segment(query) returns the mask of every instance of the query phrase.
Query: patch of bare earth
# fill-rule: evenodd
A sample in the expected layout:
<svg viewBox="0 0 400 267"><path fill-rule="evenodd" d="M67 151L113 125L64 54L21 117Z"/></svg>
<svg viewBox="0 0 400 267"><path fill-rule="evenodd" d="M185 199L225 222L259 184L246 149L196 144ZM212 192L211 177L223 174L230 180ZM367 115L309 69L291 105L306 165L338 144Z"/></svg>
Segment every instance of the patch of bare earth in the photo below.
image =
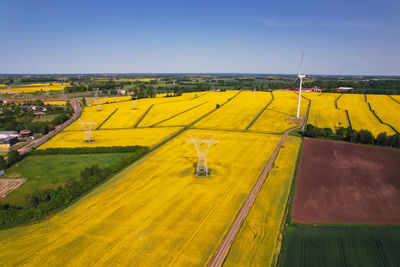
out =
<svg viewBox="0 0 400 267"><path fill-rule="evenodd" d="M300 163L299 173L297 179L292 214L293 221L299 223L319 223L380 224L400 224L400 149L396 149L374 146L360 145L342 142L321 140L305 138Z"/></svg>
<svg viewBox="0 0 400 267"><path fill-rule="evenodd" d="M16 178L14 179L0 179L0 198L3 198L9 193L17 188L27 180L24 178Z"/></svg>

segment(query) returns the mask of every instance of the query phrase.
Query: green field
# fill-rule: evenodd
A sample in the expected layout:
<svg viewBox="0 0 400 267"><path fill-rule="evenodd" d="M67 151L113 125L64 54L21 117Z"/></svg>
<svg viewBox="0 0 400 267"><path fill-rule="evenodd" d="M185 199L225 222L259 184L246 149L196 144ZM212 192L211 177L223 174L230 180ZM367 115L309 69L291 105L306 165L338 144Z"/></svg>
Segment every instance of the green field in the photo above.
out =
<svg viewBox="0 0 400 267"><path fill-rule="evenodd" d="M285 235L282 253L279 262L279 266L300 266L315 267L344 266L399 266L400 260L400 226L289 226Z"/></svg>
<svg viewBox="0 0 400 267"><path fill-rule="evenodd" d="M37 155L29 156L20 162L14 165L10 168L6 170L6 174L0 178L26 178L27 180L19 187L7 195L1 202L21 206L25 206L25 195L32 192L37 189L41 189L56 188L64 185L66 180L72 177L78 180L80 177L80 172L86 167L97 164L101 167L105 167L110 165L130 154L128 153L109 153L105 154L93 154L59 155Z"/></svg>

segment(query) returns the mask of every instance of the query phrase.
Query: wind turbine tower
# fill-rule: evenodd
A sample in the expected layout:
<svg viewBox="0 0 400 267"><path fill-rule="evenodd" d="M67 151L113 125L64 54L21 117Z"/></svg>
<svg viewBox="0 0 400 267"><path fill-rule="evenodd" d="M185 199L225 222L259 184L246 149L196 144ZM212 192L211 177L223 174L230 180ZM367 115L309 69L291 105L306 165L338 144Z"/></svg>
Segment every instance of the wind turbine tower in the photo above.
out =
<svg viewBox="0 0 400 267"><path fill-rule="evenodd" d="M198 155L198 161L197 165L196 172L195 174L199 176L207 176L209 175L209 171L207 163L207 155L210 148L210 145L214 143L218 143L218 141L214 140L215 136L215 135L210 139L207 140L195 139L190 135L189 135L191 139L186 142L193 142ZM205 149L201 149L201 144L207 144L207 146Z"/></svg>
<svg viewBox="0 0 400 267"><path fill-rule="evenodd" d="M85 137L86 135L84 142L93 142L94 140L91 135L92 130L93 126L97 123L91 122L86 122L80 121L79 123L82 125L83 129L85 132Z"/></svg>
<svg viewBox="0 0 400 267"><path fill-rule="evenodd" d="M299 95L298 99L297 116L295 117L299 118L300 112L301 96L303 82L303 78L307 77L303 74L301 74L301 72L302 64L304 55L303 53L301 59L300 63L298 77L297 77L299 80Z"/></svg>

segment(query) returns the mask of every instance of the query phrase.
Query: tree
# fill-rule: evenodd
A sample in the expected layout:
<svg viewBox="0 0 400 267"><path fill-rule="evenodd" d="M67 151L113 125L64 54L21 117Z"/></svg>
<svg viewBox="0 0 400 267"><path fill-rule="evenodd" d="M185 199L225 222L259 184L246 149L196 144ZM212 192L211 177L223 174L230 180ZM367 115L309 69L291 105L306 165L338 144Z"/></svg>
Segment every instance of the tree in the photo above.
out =
<svg viewBox="0 0 400 267"><path fill-rule="evenodd" d="M7 158L7 163L8 167L12 166L12 165L21 160L22 157L21 156L17 150L12 150L7 154L8 160Z"/></svg>
<svg viewBox="0 0 400 267"><path fill-rule="evenodd" d="M3 170L7 167L7 163L5 159L4 160L4 156L0 155L0 170Z"/></svg>
<svg viewBox="0 0 400 267"><path fill-rule="evenodd" d="M315 128L312 124L308 124L306 127L305 132L305 136L309 137L314 138L316 137L316 133Z"/></svg>
<svg viewBox="0 0 400 267"><path fill-rule="evenodd" d="M388 144L388 140L386 132L378 134L377 138L376 139L378 145L382 146L386 146Z"/></svg>
<svg viewBox="0 0 400 267"><path fill-rule="evenodd" d="M343 140L345 139L345 135L346 129L342 127L338 127L340 128L336 128L335 135L336 139L339 140Z"/></svg>

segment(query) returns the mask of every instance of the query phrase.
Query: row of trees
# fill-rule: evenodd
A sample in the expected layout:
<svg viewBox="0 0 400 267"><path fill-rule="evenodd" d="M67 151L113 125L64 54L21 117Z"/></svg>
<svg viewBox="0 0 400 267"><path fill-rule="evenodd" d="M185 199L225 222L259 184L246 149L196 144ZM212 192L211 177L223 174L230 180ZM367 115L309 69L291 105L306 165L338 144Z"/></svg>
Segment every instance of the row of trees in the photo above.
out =
<svg viewBox="0 0 400 267"><path fill-rule="evenodd" d="M383 146L387 146L396 148L400 148L400 134L388 135L385 133L380 133L375 137L370 131L366 130L362 130L358 131L353 129L349 127L348 128L340 127L335 129L335 133L331 128L322 128L316 127L311 124L308 124L305 129L304 136L314 138L320 138L345 141L355 143L370 144Z"/></svg>
<svg viewBox="0 0 400 267"><path fill-rule="evenodd" d="M19 207L7 204L0 206L0 225L5 226L15 225L29 221L33 219L39 219L43 217L53 210L65 207L78 198L119 171L126 166L131 164L149 151L149 147L138 147L135 152L124 158L118 162L108 167L102 169L97 165L93 165L82 170L79 179L72 177L67 180L64 186L61 186L56 189L37 190L34 192L25 196L27 207Z"/></svg>

